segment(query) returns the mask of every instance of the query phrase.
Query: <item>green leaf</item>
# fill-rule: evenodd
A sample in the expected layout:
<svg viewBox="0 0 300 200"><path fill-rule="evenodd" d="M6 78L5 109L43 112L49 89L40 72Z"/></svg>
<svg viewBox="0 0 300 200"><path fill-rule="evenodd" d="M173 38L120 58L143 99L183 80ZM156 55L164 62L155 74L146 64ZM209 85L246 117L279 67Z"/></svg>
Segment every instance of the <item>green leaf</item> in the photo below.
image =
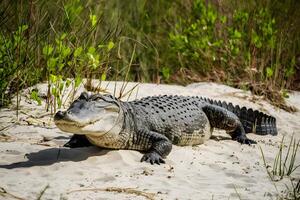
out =
<svg viewBox="0 0 300 200"><path fill-rule="evenodd" d="M163 67L162 70L163 77L167 80L169 79L170 75L170 68L168 67Z"/></svg>
<svg viewBox="0 0 300 200"><path fill-rule="evenodd" d="M81 47L76 48L74 52L74 57L79 57L81 54L83 50L84 49L80 46Z"/></svg>
<svg viewBox="0 0 300 200"><path fill-rule="evenodd" d="M233 50L233 54L236 55L240 52L240 51L239 47L234 47Z"/></svg>
<svg viewBox="0 0 300 200"><path fill-rule="evenodd" d="M269 67L267 67L266 70L266 76L269 78L273 76L273 69Z"/></svg>
<svg viewBox="0 0 300 200"><path fill-rule="evenodd" d="M53 47L51 45L47 45L43 47L42 51L43 55L47 56L51 55L53 51Z"/></svg>
<svg viewBox="0 0 300 200"><path fill-rule="evenodd" d="M92 14L90 14L89 18L90 16L90 21L92 25L93 28L96 24L97 22L97 16Z"/></svg>
<svg viewBox="0 0 300 200"><path fill-rule="evenodd" d="M88 52L90 54L94 55L96 51L95 47L89 47Z"/></svg>
<svg viewBox="0 0 300 200"><path fill-rule="evenodd" d="M73 0L71 1L66 1L66 4L64 6L64 10L66 14L66 16L69 20L71 24L72 23L76 20L83 10L84 9L82 5L83 2L79 1L81 0Z"/></svg>
<svg viewBox="0 0 300 200"><path fill-rule="evenodd" d="M114 42L110 41L107 46L108 51L110 51L114 46Z"/></svg>
<svg viewBox="0 0 300 200"><path fill-rule="evenodd" d="M59 87L59 91L62 91L64 87L64 83L62 82L60 82Z"/></svg>
<svg viewBox="0 0 300 200"><path fill-rule="evenodd" d="M64 58L66 58L69 54L70 56L71 50L69 47L65 46L62 48L62 52L60 53L62 53L61 57Z"/></svg>
<svg viewBox="0 0 300 200"><path fill-rule="evenodd" d="M81 77L77 76L76 78L75 76L75 88L76 88L80 85L82 81Z"/></svg>
<svg viewBox="0 0 300 200"><path fill-rule="evenodd" d="M22 32L28 29L28 25L23 25L21 28L21 32Z"/></svg>
<svg viewBox="0 0 300 200"><path fill-rule="evenodd" d="M101 78L102 81L105 81L106 79L106 73L102 73Z"/></svg>
<svg viewBox="0 0 300 200"><path fill-rule="evenodd" d="M52 69L53 71L55 67L56 67L57 63L57 58L54 58L53 57L49 58L49 60L47 61L47 65L51 72Z"/></svg>
<svg viewBox="0 0 300 200"><path fill-rule="evenodd" d="M294 66L290 66L286 68L285 71L285 77L289 78L296 73L295 72Z"/></svg>
<svg viewBox="0 0 300 200"><path fill-rule="evenodd" d="M89 62L92 66L94 70L95 69L98 67L99 61L99 55L95 55L95 56L92 54L89 53L87 54L89 59Z"/></svg>
<svg viewBox="0 0 300 200"><path fill-rule="evenodd" d="M65 33L63 33L60 38L60 40L64 40L66 38L67 34Z"/></svg>
<svg viewBox="0 0 300 200"><path fill-rule="evenodd" d="M256 46L254 47L261 48L262 46L262 42L260 38L254 30L252 31L252 35L251 42Z"/></svg>
<svg viewBox="0 0 300 200"><path fill-rule="evenodd" d="M240 33L239 31L235 29L234 32L233 37L238 39L242 37L241 31Z"/></svg>
<svg viewBox="0 0 300 200"><path fill-rule="evenodd" d="M69 87L71 83L71 81L72 80L68 79L66 81L66 87Z"/></svg>
<svg viewBox="0 0 300 200"><path fill-rule="evenodd" d="M61 63L58 63L57 67L58 65L58 71L60 71L64 68L65 64L64 62L59 62Z"/></svg>
<svg viewBox="0 0 300 200"><path fill-rule="evenodd" d="M30 98L38 103L38 105L41 105L41 100L39 96L38 97L38 92L34 90L33 90L30 95Z"/></svg>
<svg viewBox="0 0 300 200"><path fill-rule="evenodd" d="M54 87L52 87L51 92L51 94L55 96L56 98L57 94L57 89Z"/></svg>
<svg viewBox="0 0 300 200"><path fill-rule="evenodd" d="M56 75L50 74L49 78L52 83L55 83L57 80L58 79Z"/></svg>
<svg viewBox="0 0 300 200"><path fill-rule="evenodd" d="M58 97L57 98L57 102L58 108L61 108L62 103L62 99Z"/></svg>
<svg viewBox="0 0 300 200"><path fill-rule="evenodd" d="M247 61L250 61L251 57L251 54L249 50L247 52L246 50L245 56L244 56Z"/></svg>
<svg viewBox="0 0 300 200"><path fill-rule="evenodd" d="M214 23L215 22L217 18L217 14L211 9L212 10L208 10L207 13L207 18L213 25Z"/></svg>
<svg viewBox="0 0 300 200"><path fill-rule="evenodd" d="M275 48L276 41L276 37L275 36L271 36L268 43L269 43L270 48L273 49Z"/></svg>
<svg viewBox="0 0 300 200"><path fill-rule="evenodd" d="M220 20L221 22L221 23L225 24L227 20L227 17L226 16L222 16Z"/></svg>
<svg viewBox="0 0 300 200"><path fill-rule="evenodd" d="M107 46L105 45L100 44L99 43L98 48L105 48Z"/></svg>

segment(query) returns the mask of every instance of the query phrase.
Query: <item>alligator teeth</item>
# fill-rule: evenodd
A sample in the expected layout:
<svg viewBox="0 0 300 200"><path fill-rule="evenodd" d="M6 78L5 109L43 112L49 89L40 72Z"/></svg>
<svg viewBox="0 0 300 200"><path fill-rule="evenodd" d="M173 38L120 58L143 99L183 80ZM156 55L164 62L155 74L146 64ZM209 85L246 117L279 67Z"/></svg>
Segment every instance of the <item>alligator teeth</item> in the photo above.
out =
<svg viewBox="0 0 300 200"><path fill-rule="evenodd" d="M72 123L62 122L56 122L57 125L71 126L75 126L81 128L79 127L83 127L86 125L81 125L76 123Z"/></svg>

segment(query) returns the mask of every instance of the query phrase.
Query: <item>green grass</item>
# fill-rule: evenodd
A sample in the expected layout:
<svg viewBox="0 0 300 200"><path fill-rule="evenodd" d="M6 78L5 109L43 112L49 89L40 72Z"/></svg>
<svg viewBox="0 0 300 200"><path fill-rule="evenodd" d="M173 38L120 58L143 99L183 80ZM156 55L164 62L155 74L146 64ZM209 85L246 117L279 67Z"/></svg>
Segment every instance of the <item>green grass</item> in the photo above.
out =
<svg viewBox="0 0 300 200"><path fill-rule="evenodd" d="M272 167L267 162L264 155L262 148L260 146L260 150L262 155L263 162L267 172L270 179L274 184L275 188L278 193L279 200L280 199L298 200L300 197L300 182L299 178L294 178L294 173L300 166L300 165L296 163L300 161L297 160L297 154L299 153L298 149L300 145L300 140L297 140L292 137L287 147L285 147L284 142L284 137L283 137L279 147L279 149L274 159ZM279 193L279 192L275 183L280 181L284 178L288 178L290 180L290 184L285 184L286 188L283 194Z"/></svg>
<svg viewBox="0 0 300 200"><path fill-rule="evenodd" d="M296 169L300 167L300 165L296 163L297 156L299 145L300 147L300 140L297 141L297 140L292 137L288 146L286 150L285 148L284 141L284 136L281 141L278 152L275 157L273 163L271 170L266 166L269 166L266 161L265 158L262 148L260 146L260 149L262 156L264 164L267 170L269 176L272 181L277 181L283 179L283 177L290 176ZM283 152L286 151L285 153Z"/></svg>

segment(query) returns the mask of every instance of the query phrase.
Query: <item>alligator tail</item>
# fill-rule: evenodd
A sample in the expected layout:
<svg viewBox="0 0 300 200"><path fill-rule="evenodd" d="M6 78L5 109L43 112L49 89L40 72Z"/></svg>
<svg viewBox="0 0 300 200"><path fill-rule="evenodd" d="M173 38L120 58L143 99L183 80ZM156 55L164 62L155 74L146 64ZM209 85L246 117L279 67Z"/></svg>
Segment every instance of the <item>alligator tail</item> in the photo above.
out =
<svg viewBox="0 0 300 200"><path fill-rule="evenodd" d="M276 118L272 116L266 114L257 110L249 109L245 107L241 107L237 105L235 106L231 103L226 103L224 100L223 102L214 100L207 98L200 97L200 100L201 99L208 103L222 107L232 112L237 115L241 122L244 128L246 133L254 133L260 135L265 135L269 134L273 135L277 135Z"/></svg>

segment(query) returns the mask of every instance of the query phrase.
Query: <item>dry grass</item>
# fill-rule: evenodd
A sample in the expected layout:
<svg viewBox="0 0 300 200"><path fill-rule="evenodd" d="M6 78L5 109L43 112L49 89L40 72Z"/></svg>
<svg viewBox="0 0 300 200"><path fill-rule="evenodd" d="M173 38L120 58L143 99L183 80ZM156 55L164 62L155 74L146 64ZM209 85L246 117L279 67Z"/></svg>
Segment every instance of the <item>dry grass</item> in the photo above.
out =
<svg viewBox="0 0 300 200"><path fill-rule="evenodd" d="M149 200L154 200L155 194L153 193L146 192L142 191L132 188L125 188L113 187L110 187L106 188L90 188L86 189L74 190L67 192L67 194L78 192L85 192L89 191L96 192L102 191L106 192L110 192L123 193L131 194L139 196L142 196Z"/></svg>
<svg viewBox="0 0 300 200"><path fill-rule="evenodd" d="M2 198L7 199L9 198L10 199L24 200L26 199L22 198L10 193L7 191L2 187L0 187L0 197L4 197Z"/></svg>
<svg viewBox="0 0 300 200"><path fill-rule="evenodd" d="M256 95L263 96L268 102L274 106L282 109L289 112L295 112L298 110L293 106L291 106L287 105L285 100L283 92L279 89L277 87L277 89L266 83L257 84L259 83L255 84L248 85L248 87L252 93Z"/></svg>

